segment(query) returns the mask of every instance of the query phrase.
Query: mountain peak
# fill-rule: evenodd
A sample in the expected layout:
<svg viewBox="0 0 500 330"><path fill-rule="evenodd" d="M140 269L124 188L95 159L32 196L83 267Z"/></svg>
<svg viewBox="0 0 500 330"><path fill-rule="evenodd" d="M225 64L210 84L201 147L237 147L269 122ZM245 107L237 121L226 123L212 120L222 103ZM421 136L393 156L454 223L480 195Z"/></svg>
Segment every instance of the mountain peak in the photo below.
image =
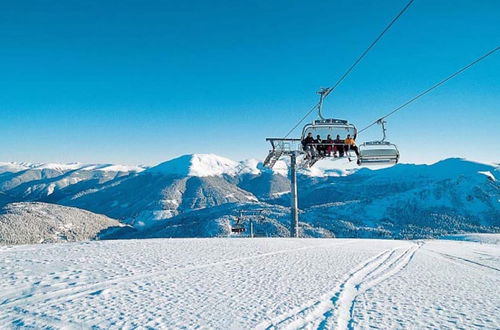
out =
<svg viewBox="0 0 500 330"><path fill-rule="evenodd" d="M188 154L162 163L149 169L148 172L166 174L186 176L196 176L200 177L215 176L219 176L224 174L235 175L240 172L240 163L234 161L214 154Z"/></svg>

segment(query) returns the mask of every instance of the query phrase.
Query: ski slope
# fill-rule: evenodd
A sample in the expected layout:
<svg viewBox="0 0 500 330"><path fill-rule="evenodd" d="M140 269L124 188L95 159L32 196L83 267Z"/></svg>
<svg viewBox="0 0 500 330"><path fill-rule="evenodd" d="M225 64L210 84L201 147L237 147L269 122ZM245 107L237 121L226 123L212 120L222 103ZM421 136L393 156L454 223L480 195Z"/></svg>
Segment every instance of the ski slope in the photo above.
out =
<svg viewBox="0 0 500 330"><path fill-rule="evenodd" d="M142 327L165 328L250 328L265 329L332 328L345 329L375 326L382 328L476 328L499 329L500 322L500 245L462 241L413 241L338 239L262 239L168 239L105 241L0 247L0 328L127 328Z"/></svg>

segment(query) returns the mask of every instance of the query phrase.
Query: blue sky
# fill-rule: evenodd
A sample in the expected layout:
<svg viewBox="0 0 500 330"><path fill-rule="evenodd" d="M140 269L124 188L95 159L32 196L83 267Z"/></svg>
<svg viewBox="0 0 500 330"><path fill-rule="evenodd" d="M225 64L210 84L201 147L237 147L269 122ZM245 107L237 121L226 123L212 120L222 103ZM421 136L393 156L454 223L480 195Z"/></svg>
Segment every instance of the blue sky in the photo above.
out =
<svg viewBox="0 0 500 330"><path fill-rule="evenodd" d="M284 135L317 100L316 90L333 83L408 1L194 1L0 1L0 161L62 162L102 162L132 164L154 164L182 154L211 152L234 159L265 158L268 148L264 137ZM325 103L325 115L348 120L362 127L456 70L500 44L500 2L495 0L417 0ZM389 119L389 139L400 146L402 161L422 163L455 156L490 162L500 162L500 51ZM381 132L375 127L359 137L359 141L377 138Z"/></svg>

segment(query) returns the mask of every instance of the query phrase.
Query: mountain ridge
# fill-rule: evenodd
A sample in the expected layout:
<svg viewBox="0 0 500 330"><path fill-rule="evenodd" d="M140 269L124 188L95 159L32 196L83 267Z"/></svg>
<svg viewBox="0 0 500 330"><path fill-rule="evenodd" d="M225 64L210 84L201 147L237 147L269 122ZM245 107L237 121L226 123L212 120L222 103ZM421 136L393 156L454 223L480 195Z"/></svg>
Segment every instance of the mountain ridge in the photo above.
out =
<svg viewBox="0 0 500 330"><path fill-rule="evenodd" d="M288 214L275 208L287 208L289 204L290 181L283 171L287 164L283 162L279 171L265 169L257 159L238 162L212 154L193 154L179 157L141 171L99 171L100 166L85 166L75 169L53 166L17 171L0 171L0 203L33 201L47 202L79 208L116 219L146 232L170 223L188 223L190 216L200 219L207 216L206 233L189 229L174 232L183 237L191 233L204 236L231 234L227 229L234 224L237 208L245 210L257 207L268 210L277 216L263 222L271 224L278 220L283 226L267 225L269 235L283 235L283 228L288 228ZM424 237L440 233L451 234L461 230L496 231L500 229L499 182L500 174L499 167L452 157L430 165L420 164L402 164L380 169L358 168L344 160L335 163L319 162L319 167L299 172L299 204L303 226L312 226L319 230L309 232L312 236L353 235L384 237ZM121 168L106 164L113 169Z"/></svg>

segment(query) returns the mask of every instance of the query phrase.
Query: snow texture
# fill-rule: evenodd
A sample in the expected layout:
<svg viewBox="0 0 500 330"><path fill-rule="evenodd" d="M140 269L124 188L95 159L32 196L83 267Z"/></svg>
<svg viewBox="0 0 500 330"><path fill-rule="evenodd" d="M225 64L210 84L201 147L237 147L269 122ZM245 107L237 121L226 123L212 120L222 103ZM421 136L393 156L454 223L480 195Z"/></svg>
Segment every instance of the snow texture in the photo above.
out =
<svg viewBox="0 0 500 330"><path fill-rule="evenodd" d="M500 325L500 246L491 244L460 241L414 241L339 239L263 239L164 239L90 242L0 247L0 328L103 329L142 328L293 329L308 328L362 329L372 327L383 329L477 329L498 329Z"/></svg>

